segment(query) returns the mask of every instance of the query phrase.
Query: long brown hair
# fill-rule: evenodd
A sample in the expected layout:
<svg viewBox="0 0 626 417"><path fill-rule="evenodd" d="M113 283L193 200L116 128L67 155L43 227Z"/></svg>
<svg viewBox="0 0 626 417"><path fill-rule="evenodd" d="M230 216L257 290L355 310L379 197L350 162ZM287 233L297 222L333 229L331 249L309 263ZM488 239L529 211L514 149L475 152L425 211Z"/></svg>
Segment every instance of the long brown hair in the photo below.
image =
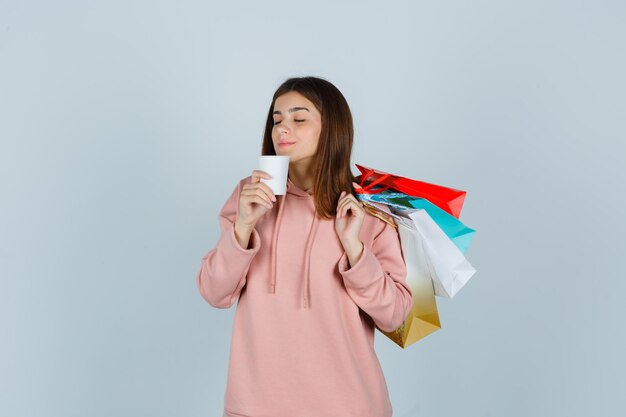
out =
<svg viewBox="0 0 626 417"><path fill-rule="evenodd" d="M316 152L313 157L311 163L314 174L313 197L316 210L320 217L330 219L336 215L336 207L342 190L354 194L352 182L356 180L350 169L350 162L354 132L351 112L346 100L340 91L330 82L321 78L308 76L290 78L283 82L274 93L268 114L263 138L262 155L276 155L272 139L274 103L279 96L292 91L296 91L313 103L321 115L321 130Z"/></svg>

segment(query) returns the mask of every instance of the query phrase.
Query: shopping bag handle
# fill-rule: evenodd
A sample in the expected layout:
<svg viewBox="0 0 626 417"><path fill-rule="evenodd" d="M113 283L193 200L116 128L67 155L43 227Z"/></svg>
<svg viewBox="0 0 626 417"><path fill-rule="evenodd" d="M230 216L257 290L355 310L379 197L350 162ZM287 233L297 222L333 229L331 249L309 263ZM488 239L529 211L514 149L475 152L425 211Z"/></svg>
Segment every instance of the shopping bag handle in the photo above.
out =
<svg viewBox="0 0 626 417"><path fill-rule="evenodd" d="M390 188L389 184L384 187L376 190L372 190L372 187L384 181L392 175L388 174L382 174L379 178L375 179L370 183L368 185L364 185L367 179L374 174L375 170L371 169L365 173L362 177L360 183L361 188L354 191L360 194L377 194Z"/></svg>
<svg viewBox="0 0 626 417"><path fill-rule="evenodd" d="M394 222L392 217L387 214L380 211L377 207L373 206L364 200L362 203L365 210L375 217L376 217L385 222L391 226L396 229L398 228L397 224Z"/></svg>

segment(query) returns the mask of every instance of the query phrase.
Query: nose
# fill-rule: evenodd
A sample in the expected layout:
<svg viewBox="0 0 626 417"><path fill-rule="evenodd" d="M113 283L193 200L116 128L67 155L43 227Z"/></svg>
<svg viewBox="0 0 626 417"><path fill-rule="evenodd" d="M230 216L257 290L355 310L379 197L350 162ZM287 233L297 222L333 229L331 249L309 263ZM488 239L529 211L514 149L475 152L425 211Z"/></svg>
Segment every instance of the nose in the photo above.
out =
<svg viewBox="0 0 626 417"><path fill-rule="evenodd" d="M286 124L282 123L278 130L281 135L285 134L289 132L289 129L284 125Z"/></svg>

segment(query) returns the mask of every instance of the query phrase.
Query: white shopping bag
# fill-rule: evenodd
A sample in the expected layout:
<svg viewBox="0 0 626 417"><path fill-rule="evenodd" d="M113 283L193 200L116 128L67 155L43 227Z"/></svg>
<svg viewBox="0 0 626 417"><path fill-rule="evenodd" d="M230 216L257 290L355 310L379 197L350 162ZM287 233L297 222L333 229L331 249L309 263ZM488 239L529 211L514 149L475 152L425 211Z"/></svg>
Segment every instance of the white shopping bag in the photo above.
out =
<svg viewBox="0 0 626 417"><path fill-rule="evenodd" d="M381 217L391 216L397 225L416 231L418 236L422 239L422 244L417 249L425 251L425 257L420 254L419 258L426 264L421 266L423 270L427 271L433 284L435 295L448 298L452 298L469 280L476 271L456 245L450 239L428 214L424 209L404 209L388 205L390 213L385 212L375 205L363 203L363 204L377 211ZM404 235L400 234L401 240Z"/></svg>
<svg viewBox="0 0 626 417"><path fill-rule="evenodd" d="M427 267L430 273L436 295L441 297L452 298L469 280L476 271L459 249L423 209L410 209L404 210L390 207L392 214L403 218L407 227L414 227L423 240L423 246L426 252Z"/></svg>
<svg viewBox="0 0 626 417"><path fill-rule="evenodd" d="M411 311L400 326L392 332L379 331L401 347L405 348L433 333L441 328L431 273L428 266L427 254L424 241L411 220L385 212L378 206L364 202L364 207L373 209L368 211L394 227L398 232L407 273L406 280L413 294L413 306Z"/></svg>

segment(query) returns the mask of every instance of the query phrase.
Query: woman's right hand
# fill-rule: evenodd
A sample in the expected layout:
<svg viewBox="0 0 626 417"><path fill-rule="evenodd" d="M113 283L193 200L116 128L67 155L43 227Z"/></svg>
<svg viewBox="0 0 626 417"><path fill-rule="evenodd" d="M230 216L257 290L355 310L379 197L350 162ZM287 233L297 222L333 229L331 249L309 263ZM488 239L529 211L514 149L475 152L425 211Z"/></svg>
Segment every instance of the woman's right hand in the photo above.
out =
<svg viewBox="0 0 626 417"><path fill-rule="evenodd" d="M254 170L251 176L251 182L244 185L241 192L239 202L239 212L237 220L241 225L251 229L255 226L258 220L269 210L273 208L273 204L276 200L274 193L268 185L260 181L262 178L269 179L273 178L269 174L264 171L258 170Z"/></svg>

